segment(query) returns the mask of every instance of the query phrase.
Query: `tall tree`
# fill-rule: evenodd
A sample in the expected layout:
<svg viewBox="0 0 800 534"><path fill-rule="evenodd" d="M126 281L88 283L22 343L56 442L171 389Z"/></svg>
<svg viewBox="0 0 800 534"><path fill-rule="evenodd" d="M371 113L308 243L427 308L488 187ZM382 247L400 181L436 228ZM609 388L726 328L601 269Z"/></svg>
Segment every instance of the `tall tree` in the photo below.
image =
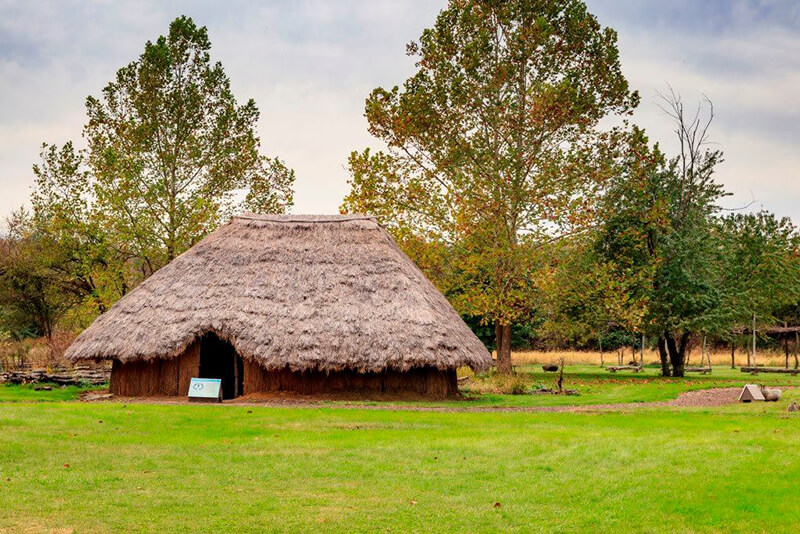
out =
<svg viewBox="0 0 800 534"><path fill-rule="evenodd" d="M664 375L683 376L686 350L692 333L713 331L722 325L720 275L720 244L716 230L719 201L726 193L714 179L714 169L722 160L722 152L709 149L708 131L713 119L713 108L709 100L706 107L700 106L694 115L687 114L680 97L673 93L665 99L665 109L675 121L680 154L665 164L657 147L650 152L641 141L632 155L645 164L636 172L619 174L604 200L604 226L601 244L605 257L628 267L619 275L629 277L647 297L647 312L643 318L642 331L657 339Z"/></svg>
<svg viewBox="0 0 800 534"><path fill-rule="evenodd" d="M655 192L652 176L665 162L657 147L651 148L643 130L634 127L629 134L618 168L620 172L611 181L599 206L603 219L599 228L586 235L569 240L562 254L550 254L555 262L547 294L552 322L584 331L584 337L593 336L600 340L611 331L635 332L642 334L646 330L645 317L650 304L655 263L651 255L649 244L653 235L665 223L664 203L652 202Z"/></svg>
<svg viewBox="0 0 800 534"><path fill-rule="evenodd" d="M417 58L417 72L400 87L375 89L365 102L370 132L386 144L386 152L355 152L350 155L351 191L341 207L346 211L368 211L393 222L395 231L421 235L458 247L458 273L466 282L457 304L461 311L496 324L499 372L511 372L510 343L511 325L530 312L532 276L537 266L537 248L550 240L582 230L593 222L596 195L612 172L613 154L622 137L620 129L601 130L597 124L608 115L628 115L638 103L638 95L630 90L620 68L615 31L602 27L579 0L451 0L432 28L425 30L419 41L408 44L408 53Z"/></svg>
<svg viewBox="0 0 800 534"><path fill-rule="evenodd" d="M69 143L63 147L44 146L42 164L35 168L38 183L33 202L38 214L60 216L61 233L79 232L85 244L99 244L142 272L140 278L147 276L195 243L233 211L284 212L292 203L293 172L279 160L262 156L256 126L260 114L253 100L238 104L231 90L229 80L220 63L211 63L208 31L185 16L171 22L168 34L146 44L139 59L120 69L99 97L86 98L88 121L83 132L89 148L78 152Z"/></svg>

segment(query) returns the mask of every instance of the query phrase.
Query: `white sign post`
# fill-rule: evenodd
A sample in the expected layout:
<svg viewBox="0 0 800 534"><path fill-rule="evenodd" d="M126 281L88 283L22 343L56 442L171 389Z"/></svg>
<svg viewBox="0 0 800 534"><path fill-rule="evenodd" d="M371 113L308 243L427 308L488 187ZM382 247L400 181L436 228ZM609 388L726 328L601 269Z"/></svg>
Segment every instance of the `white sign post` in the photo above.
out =
<svg viewBox="0 0 800 534"><path fill-rule="evenodd" d="M191 378L188 396L190 402L222 402L222 396L221 379L203 378Z"/></svg>

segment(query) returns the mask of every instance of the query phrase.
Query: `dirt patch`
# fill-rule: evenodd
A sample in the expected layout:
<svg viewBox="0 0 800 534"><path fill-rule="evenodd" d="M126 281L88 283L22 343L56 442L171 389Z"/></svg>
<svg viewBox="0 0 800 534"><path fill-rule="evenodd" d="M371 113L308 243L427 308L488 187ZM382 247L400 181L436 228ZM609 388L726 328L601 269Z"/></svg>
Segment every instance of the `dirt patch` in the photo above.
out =
<svg viewBox="0 0 800 534"><path fill-rule="evenodd" d="M737 403L741 388L737 387L732 388L724 388L700 390L692 391L684 393L676 399L664 403L669 406L711 407Z"/></svg>
<svg viewBox="0 0 800 534"><path fill-rule="evenodd" d="M691 391L680 394L678 398L666 401L639 403L628 403L551 407L560 408L552 411L582 412L603 411L624 411L635 409L658 407L717 407L737 403L740 387L722 388Z"/></svg>
<svg viewBox="0 0 800 534"><path fill-rule="evenodd" d="M243 397L223 402L221 406L233 405L240 406L316 408L324 407L342 409L379 410L399 410L433 412L521 412L540 413L621 412L658 407L716 407L737 403L740 387L697 390L683 393L677 399L655 402L552 406L469 406L467 400L463 406L449 405L445 406L404 404L366 404L362 402L331 404L329 400L296 396L266 398ZM143 398L119 397L93 392L82 395L80 400L87 402L109 401L116 402L154 404L189 404L185 399L172 397L157 397Z"/></svg>

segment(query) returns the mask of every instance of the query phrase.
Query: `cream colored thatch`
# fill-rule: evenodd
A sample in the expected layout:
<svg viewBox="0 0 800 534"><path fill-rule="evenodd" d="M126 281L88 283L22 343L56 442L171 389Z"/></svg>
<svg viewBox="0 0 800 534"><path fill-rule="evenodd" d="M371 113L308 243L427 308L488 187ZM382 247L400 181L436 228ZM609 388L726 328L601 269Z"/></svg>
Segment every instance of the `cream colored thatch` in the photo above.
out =
<svg viewBox="0 0 800 534"><path fill-rule="evenodd" d="M426 365L446 370L466 365L481 370L492 362L488 352L443 296L400 249L373 218L362 216L244 216L237 217L164 267L115 304L80 335L66 353L69 359L118 359L122 361L177 357L197 338L210 331L231 342L242 357L253 359L269 370L280 369L338 371L346 368L370 373L386 369L405 370Z"/></svg>

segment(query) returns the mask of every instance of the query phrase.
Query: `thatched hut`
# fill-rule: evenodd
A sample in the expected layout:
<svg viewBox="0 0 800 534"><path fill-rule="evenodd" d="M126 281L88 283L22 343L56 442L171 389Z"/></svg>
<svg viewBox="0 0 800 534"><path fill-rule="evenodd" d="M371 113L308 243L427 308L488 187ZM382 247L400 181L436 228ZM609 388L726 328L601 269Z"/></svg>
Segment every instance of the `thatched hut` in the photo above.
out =
<svg viewBox="0 0 800 534"><path fill-rule="evenodd" d="M161 269L112 306L75 340L66 355L72 360L113 360L110 388L113 394L128 396L186 396L191 377L222 378L224 398L254 393L288 391L303 394L354 393L369 396L392 395L442 398L457 394L456 368L464 366L482 370L492 362L489 353L446 300L371 216L243 215L235 218Z"/></svg>

